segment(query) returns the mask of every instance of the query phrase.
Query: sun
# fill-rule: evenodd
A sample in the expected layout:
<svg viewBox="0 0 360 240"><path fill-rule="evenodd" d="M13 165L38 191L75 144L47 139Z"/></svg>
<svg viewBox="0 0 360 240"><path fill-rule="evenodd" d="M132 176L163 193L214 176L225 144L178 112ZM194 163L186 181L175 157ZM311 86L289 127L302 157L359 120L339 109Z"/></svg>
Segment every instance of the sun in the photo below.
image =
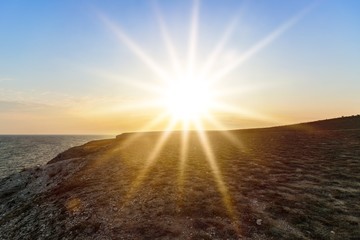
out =
<svg viewBox="0 0 360 240"><path fill-rule="evenodd" d="M209 113L215 100L214 92L207 83L204 79L191 75L182 75L171 80L167 82L163 91L163 104L168 113L176 120L181 121L190 121L201 120L205 115Z"/></svg>

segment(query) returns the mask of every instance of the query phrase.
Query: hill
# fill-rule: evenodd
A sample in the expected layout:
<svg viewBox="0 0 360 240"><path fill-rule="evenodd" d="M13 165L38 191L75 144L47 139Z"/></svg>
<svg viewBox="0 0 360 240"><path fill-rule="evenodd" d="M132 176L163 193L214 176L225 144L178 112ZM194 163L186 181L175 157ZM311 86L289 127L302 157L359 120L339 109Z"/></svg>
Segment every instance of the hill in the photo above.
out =
<svg viewBox="0 0 360 240"><path fill-rule="evenodd" d="M352 115L354 116L350 116L335 118L331 119L321 120L310 122L297 124L285 126L284 127L296 129L303 129L324 130L337 130L356 129L360 129L360 115Z"/></svg>
<svg viewBox="0 0 360 240"><path fill-rule="evenodd" d="M246 132L253 131L322 131L329 130L327 131L334 130L353 130L360 129L360 115L354 115L350 116L345 116L337 118L328 119L294 124L279 126L260 128L241 129L231 130L234 131L242 131Z"/></svg>
<svg viewBox="0 0 360 240"><path fill-rule="evenodd" d="M359 116L280 127L253 130L215 131L200 134L193 132L189 133L185 152L182 132L132 133L119 135L116 139L94 141L65 151L44 166L28 169L0 181L0 239L221 239L360 239L360 143Z"/></svg>

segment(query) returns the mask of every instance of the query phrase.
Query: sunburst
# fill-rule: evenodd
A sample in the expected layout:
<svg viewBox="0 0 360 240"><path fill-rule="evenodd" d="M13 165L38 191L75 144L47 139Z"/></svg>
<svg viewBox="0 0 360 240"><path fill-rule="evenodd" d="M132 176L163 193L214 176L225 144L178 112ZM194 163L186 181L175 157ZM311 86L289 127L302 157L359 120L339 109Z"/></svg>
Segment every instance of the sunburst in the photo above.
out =
<svg viewBox="0 0 360 240"><path fill-rule="evenodd" d="M154 58L147 54L145 50L125 33L118 24L116 24L103 14L99 14L100 18L105 25L117 37L121 44L125 45L150 69L158 76L159 82L147 89L153 91L160 97L154 101L158 107L163 109L161 116L155 116L153 121L146 125L143 130L167 118L170 119L167 127L156 143L153 151L146 160L144 167L138 174L127 197L129 198L136 189L143 181L146 175L154 164L168 138L171 131L180 126L182 133L179 164L179 184L181 189L185 171L188 152L188 131L191 129L196 131L219 191L223 198L224 205L229 213L233 218L233 211L230 199L230 194L223 179L220 169L205 130L204 121L212 125L214 129L224 129L225 127L215 115L219 112L229 112L234 115L250 117L256 119L277 121L273 118L244 108L220 101L217 97L221 92L216 89L215 85L231 72L268 45L291 27L309 11L314 5L308 6L254 45L228 65L214 71L214 65L224 49L236 26L236 17L229 23L219 41L202 65L197 62L198 28L200 0L194 0L189 35L187 59L185 63L181 62L158 5L154 6L161 33L164 40L164 44L172 64L173 69L169 70L159 64ZM242 147L241 142L228 132L224 132L225 136L238 147ZM141 133L133 136L126 144L131 144ZM145 84L140 84L143 88Z"/></svg>

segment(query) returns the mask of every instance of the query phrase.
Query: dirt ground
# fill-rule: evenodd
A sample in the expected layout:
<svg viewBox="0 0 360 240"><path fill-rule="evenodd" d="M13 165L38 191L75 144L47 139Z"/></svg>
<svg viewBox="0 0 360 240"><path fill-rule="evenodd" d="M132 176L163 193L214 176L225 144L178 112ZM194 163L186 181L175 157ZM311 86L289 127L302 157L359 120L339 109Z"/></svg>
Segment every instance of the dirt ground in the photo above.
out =
<svg viewBox="0 0 360 240"><path fill-rule="evenodd" d="M183 138L182 133L172 133L165 137L162 133L132 134L124 134L113 140L95 141L62 153L49 164L39 168L29 169L0 181L0 239L231 239L360 239L360 130L300 131L275 129L271 131L248 131L208 132L200 138L197 133L189 133L187 149L182 149Z"/></svg>

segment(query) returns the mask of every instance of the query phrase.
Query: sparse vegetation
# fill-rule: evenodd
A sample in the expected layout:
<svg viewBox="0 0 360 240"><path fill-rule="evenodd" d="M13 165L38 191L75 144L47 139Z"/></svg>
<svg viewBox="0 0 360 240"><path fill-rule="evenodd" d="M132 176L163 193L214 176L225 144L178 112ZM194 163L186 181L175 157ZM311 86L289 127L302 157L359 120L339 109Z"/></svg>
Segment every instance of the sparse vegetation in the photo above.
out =
<svg viewBox="0 0 360 240"><path fill-rule="evenodd" d="M360 237L360 147L360 130L314 131L292 131L277 129L273 131L234 131L236 137L242 144L236 146L219 132L209 132L208 135L221 176L217 177L202 148L196 133L191 133L189 137L189 150L182 176L180 172L180 151L181 133L173 133L166 142L159 156L153 159L152 163L147 162L161 133L145 134L129 145L123 147L129 135L109 142L106 148L103 141L96 152L96 144L91 145L93 154L86 153L86 159L76 153L76 160L67 159L66 165L83 163L83 167L68 177L40 192L26 190L33 180L24 177L26 183L15 183L14 179L4 179L0 185L2 192L0 214L1 218L0 239L21 239L28 234L36 239L57 238L78 239L90 237L95 239L105 236L115 239L271 239L356 239ZM58 171L60 165L53 166L50 164L44 169L31 172L47 171L44 175L56 173L47 181L56 181L64 171ZM226 190L219 189L219 179L223 180ZM6 190L7 183L15 186ZM59 159L53 164L63 164ZM224 200L227 193L228 201ZM28 170L19 174L26 174Z"/></svg>

